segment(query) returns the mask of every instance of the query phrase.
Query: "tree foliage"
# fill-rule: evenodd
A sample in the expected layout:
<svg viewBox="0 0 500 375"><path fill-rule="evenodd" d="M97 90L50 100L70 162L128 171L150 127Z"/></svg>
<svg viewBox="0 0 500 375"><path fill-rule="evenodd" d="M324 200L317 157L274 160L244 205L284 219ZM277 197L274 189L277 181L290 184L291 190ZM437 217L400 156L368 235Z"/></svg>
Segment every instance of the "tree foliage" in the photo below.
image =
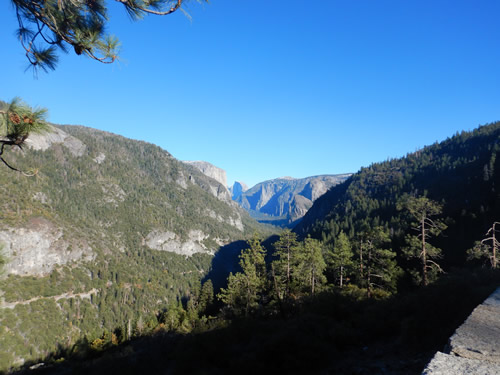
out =
<svg viewBox="0 0 500 375"><path fill-rule="evenodd" d="M262 246L260 240L256 234L252 239L248 241L249 248L242 251L239 262L242 272L229 275L227 288L222 288L218 297L230 310L233 314L247 316L256 312L259 308L263 292L266 290L267 278L265 258L266 251Z"/></svg>
<svg viewBox="0 0 500 375"><path fill-rule="evenodd" d="M500 224L499 222L494 222L487 232L485 238L480 241L476 242L473 248L468 251L468 259L482 259L487 261L493 269L497 268L499 264L498 258L499 254L500 242L497 238L497 233L499 230L495 227Z"/></svg>
<svg viewBox="0 0 500 375"><path fill-rule="evenodd" d="M388 234L383 227L377 227L360 234L358 244L356 249L358 261L357 259L359 274L359 284L367 289L367 296L371 297L374 290L381 290L391 292L396 291L397 278L401 275L402 269L397 265L396 256L396 252L391 249L391 242Z"/></svg>
<svg viewBox="0 0 500 375"><path fill-rule="evenodd" d="M438 236L441 232L447 228L446 224L441 220L434 218L442 213L443 208L442 205L426 197L416 197L405 195L397 207L400 209L406 209L417 224L413 229L418 235L407 235L407 247L404 249L408 257L419 258L421 262L421 283L426 287L437 272L443 272L442 268L436 261L442 257L442 251L428 242L431 237Z"/></svg>
<svg viewBox="0 0 500 375"><path fill-rule="evenodd" d="M39 108L33 109L19 98L15 97L3 110L0 110L0 159L6 166L12 170L29 175L34 174L22 171L8 163L4 157L4 153L7 147L12 148L14 147L22 150L22 148L27 138L33 133L41 133L45 132L50 128L46 120L47 110L43 108Z"/></svg>
<svg viewBox="0 0 500 375"><path fill-rule="evenodd" d="M295 278L298 282L300 289L308 291L309 294L314 295L320 286L326 282L325 272L326 266L322 251L322 246L321 242L308 236L304 241L300 249L300 260L297 266L293 271Z"/></svg>
<svg viewBox="0 0 500 375"><path fill-rule="evenodd" d="M103 63L112 63L118 58L120 43L116 37L107 33L106 28L109 19L108 14L109 0L11 0L15 10L19 26L17 33L26 54L27 59L32 67L46 71L55 69L58 60L57 49L67 52L71 47L77 55L84 55L90 58ZM123 5L125 10L133 20L141 19L146 15L168 15L182 8L186 0L113 0ZM209 0L196 0L203 3Z"/></svg>
<svg viewBox="0 0 500 375"><path fill-rule="evenodd" d="M277 259L273 263L274 280L276 284L275 288L277 289L278 298L282 300L289 300L291 293L295 292L294 284L292 284L292 277L293 271L300 262L299 255L300 251L299 244L297 240L297 235L289 229L285 229L281 234L278 241L274 243L275 252L274 254Z"/></svg>
<svg viewBox="0 0 500 375"><path fill-rule="evenodd" d="M329 267L332 269L334 276L340 287L344 286L346 279L346 277L351 270L351 268L353 265L353 255L352 246L348 237L342 230L339 234L335 244L328 255L328 259Z"/></svg>

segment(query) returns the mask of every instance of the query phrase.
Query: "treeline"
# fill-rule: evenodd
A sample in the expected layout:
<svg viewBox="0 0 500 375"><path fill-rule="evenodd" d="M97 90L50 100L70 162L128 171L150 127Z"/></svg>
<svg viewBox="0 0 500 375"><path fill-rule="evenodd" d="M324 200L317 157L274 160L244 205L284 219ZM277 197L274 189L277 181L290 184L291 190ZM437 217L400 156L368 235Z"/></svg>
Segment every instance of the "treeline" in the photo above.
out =
<svg viewBox="0 0 500 375"><path fill-rule="evenodd" d="M357 373L392 373L419 374L432 355L446 344L448 338L478 304L495 289L500 281L500 272L486 268L457 270L445 274L428 286L388 296L384 289L373 289L369 299L366 290L345 274L340 288L340 272L332 285L329 279L329 261L319 258L319 241L311 239L297 242L294 250L287 245L294 242L294 233L284 232L275 245L275 253L270 262L263 261L265 251L258 238L250 239L248 248L241 255L242 270L230 276L228 285L216 297L210 279L192 290L190 296L173 302L153 316L127 321L111 330L105 329L95 336L83 336L76 343L59 345L58 349L25 364L26 373L45 374L69 373L76 374L104 374L112 371L127 374L147 373L152 374L207 374L285 372L292 374ZM324 267L323 278L310 267L308 273L295 273L307 262L306 247L317 256L315 264ZM36 370L28 369L42 362ZM290 249L290 269L288 263Z"/></svg>
<svg viewBox="0 0 500 375"><path fill-rule="evenodd" d="M281 315L285 318L304 297L310 297L321 291L336 288L348 288L367 298L384 299L399 291L405 290L405 286L398 285L398 280L404 276L412 279L415 285L427 286L445 273L440 263L442 259L442 250L431 243L446 230L447 226L440 216L442 212L442 205L425 197L417 197L406 195L398 203L398 209L407 212L409 230L401 247L395 248L389 231L382 226L368 228L355 234L352 240L342 230L334 240L319 241L308 236L303 241L299 241L296 233L286 229L273 245L270 261L266 263L266 251L257 236L248 242L249 248L241 252L240 259L241 272L229 275L226 289L222 288L217 298L224 303L223 309L229 317L236 316ZM500 224L495 222L485 237L477 241L467 252L471 267L479 262L491 269L497 269L500 263L498 259L498 250L500 243L497 238L499 230L495 227Z"/></svg>
<svg viewBox="0 0 500 375"><path fill-rule="evenodd" d="M440 143L436 143L401 158L389 160L363 168L344 183L335 187L318 199L299 225L294 229L302 239L309 235L323 241L335 242L341 231L347 235L350 241L358 241L357 237L369 228L381 227L390 234L393 249L403 249L407 242L406 235L412 231L413 221L409 219L409 211L401 209L400 205L405 196L426 197L442 207L438 217L447 227L443 234L434 238L431 242L438 248L442 249L440 264L444 271L463 266L467 261L467 251L472 248L477 240L482 240L493 223L498 220L498 213L500 209L500 164L497 155L500 149L500 122L496 122L468 132L464 131ZM402 254L397 253L398 261L404 263Z"/></svg>

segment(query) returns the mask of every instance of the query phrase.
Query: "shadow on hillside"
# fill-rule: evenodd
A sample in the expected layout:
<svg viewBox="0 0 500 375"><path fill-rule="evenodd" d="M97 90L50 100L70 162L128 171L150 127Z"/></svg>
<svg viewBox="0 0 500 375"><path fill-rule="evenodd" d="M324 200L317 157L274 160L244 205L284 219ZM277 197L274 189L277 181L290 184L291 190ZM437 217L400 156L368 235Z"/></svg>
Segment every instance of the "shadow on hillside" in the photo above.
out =
<svg viewBox="0 0 500 375"><path fill-rule="evenodd" d="M436 351L442 349L453 332L465 319L471 311L499 286L500 272L460 271L442 278L442 281L406 294L385 300L361 299L354 288L336 288L303 300L293 316L286 320L271 316L262 316L257 319L239 319L230 323L220 318L211 319L188 334L169 332L162 329L117 345L108 344L101 350L94 350L87 340L82 340L70 347L60 347L57 351L29 364L15 374L186 374L247 374L251 373L322 374L419 374ZM45 363L36 369L28 369L38 363Z"/></svg>
<svg viewBox="0 0 500 375"><path fill-rule="evenodd" d="M241 268L239 265L239 256L242 250L249 248L247 241L239 240L224 246L222 246L214 256L211 264L211 268L207 275L202 279L202 283L209 279L211 280L216 291L223 287L226 287L227 283L227 279L230 273L240 272ZM266 249L267 253L266 261L272 259L273 249L273 245L280 237L276 235L273 235L262 241L262 246Z"/></svg>
<svg viewBox="0 0 500 375"><path fill-rule="evenodd" d="M248 247L247 241L240 240L221 247L213 257L210 270L206 276L202 279L202 283L211 278L215 291L226 286L228 276L230 272L234 273L240 271L239 262L239 256L242 250Z"/></svg>

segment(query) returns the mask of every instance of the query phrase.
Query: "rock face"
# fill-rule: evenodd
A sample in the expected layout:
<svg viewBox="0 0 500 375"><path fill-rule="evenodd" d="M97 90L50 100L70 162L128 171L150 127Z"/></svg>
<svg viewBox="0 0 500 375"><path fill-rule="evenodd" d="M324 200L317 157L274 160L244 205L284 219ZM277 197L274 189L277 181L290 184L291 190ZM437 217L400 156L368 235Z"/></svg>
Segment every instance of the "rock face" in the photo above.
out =
<svg viewBox="0 0 500 375"><path fill-rule="evenodd" d="M154 231L148 234L145 240L145 244L151 249L171 252L186 256L191 256L196 253L208 253L213 254L203 243L203 241L210 237L199 230L191 230L188 235L188 240L182 241L179 236L172 232L166 232Z"/></svg>
<svg viewBox="0 0 500 375"><path fill-rule="evenodd" d="M243 193L248 190L248 186L243 182L237 181L235 181L232 187L229 188L229 190L231 194L233 200L237 200L242 194Z"/></svg>
<svg viewBox="0 0 500 375"><path fill-rule="evenodd" d="M437 375L485 374L487 375L500 374L500 287L493 294L474 310L467 320L456 331L449 341L444 353L438 352L422 373L428 375L434 374Z"/></svg>
<svg viewBox="0 0 500 375"><path fill-rule="evenodd" d="M285 177L267 181L258 184L248 190L241 193L235 200L238 204L249 212L257 220L266 222L278 218L287 225L295 222L305 215L316 199L323 194L330 188L346 180L351 174L342 174L340 175L328 175L314 176L301 179L297 179L289 177Z"/></svg>
<svg viewBox="0 0 500 375"><path fill-rule="evenodd" d="M204 161L184 161L184 163L194 166L204 174L212 178L217 181L225 187L227 186L227 178L226 173L224 170Z"/></svg>
<svg viewBox="0 0 500 375"><path fill-rule="evenodd" d="M0 231L0 242L3 246L3 253L8 261L5 268L6 274L13 274L23 276L43 276L48 274L58 265L62 265L82 260L91 260L93 257L92 249L84 243L64 239L62 230L56 227L46 219L38 218L34 218L27 223L26 227L5 229Z"/></svg>
<svg viewBox="0 0 500 375"><path fill-rule="evenodd" d="M207 178L208 177L214 181L212 183L207 179L203 181L191 175L190 174L186 180L183 176L182 181L177 181L177 183L185 188L187 187L187 179L192 183L197 184L205 190L209 192L220 200L226 203L232 203L231 195L227 187L227 183L226 172L222 169L215 166L207 162L201 161L183 161L184 164L190 166L204 174Z"/></svg>
<svg viewBox="0 0 500 375"><path fill-rule="evenodd" d="M452 355L437 352L432 360L423 372L423 375L466 375L471 374L492 375L496 375L500 374L500 364L490 363L484 361L459 357Z"/></svg>
<svg viewBox="0 0 500 375"><path fill-rule="evenodd" d="M50 125L50 130L48 133L40 134L33 134L26 140L26 144L31 148L35 150L42 150L44 151L51 147L54 144L61 144L67 148L73 155L78 157L83 156L86 150L87 146L82 142L78 139L68 134L61 129Z"/></svg>

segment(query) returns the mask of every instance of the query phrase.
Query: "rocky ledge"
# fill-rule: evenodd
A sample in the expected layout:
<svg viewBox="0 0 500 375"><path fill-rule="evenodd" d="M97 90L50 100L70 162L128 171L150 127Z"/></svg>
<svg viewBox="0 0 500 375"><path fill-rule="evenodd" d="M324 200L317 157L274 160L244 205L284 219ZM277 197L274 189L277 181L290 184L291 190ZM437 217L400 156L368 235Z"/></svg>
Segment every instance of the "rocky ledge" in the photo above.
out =
<svg viewBox="0 0 500 375"><path fill-rule="evenodd" d="M448 344L444 351L445 353L438 352L431 361L423 372L423 375L443 375L480 374L487 375L500 374L500 287L493 294L474 310L467 320L459 327L450 339Z"/></svg>

